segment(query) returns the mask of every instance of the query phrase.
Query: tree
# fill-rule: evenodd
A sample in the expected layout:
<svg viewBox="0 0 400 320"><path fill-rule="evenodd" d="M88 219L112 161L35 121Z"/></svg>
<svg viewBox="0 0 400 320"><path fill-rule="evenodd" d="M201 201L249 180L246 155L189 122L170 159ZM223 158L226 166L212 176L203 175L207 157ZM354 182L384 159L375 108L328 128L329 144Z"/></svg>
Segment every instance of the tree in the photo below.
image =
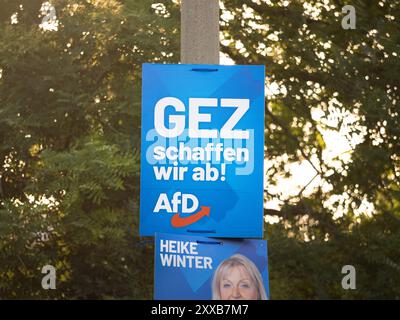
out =
<svg viewBox="0 0 400 320"><path fill-rule="evenodd" d="M400 296L400 287L393 284L400 278L398 262L400 254L398 247L400 210L399 203L399 138L400 118L398 112L399 91L396 70L399 64L399 25L394 21L400 10L399 1L357 1L353 2L357 15L356 30L343 30L341 26L342 8L348 1L246 1L227 0L223 2L227 12L221 22L224 36L222 50L240 64L266 64L268 83L280 88L267 100L266 117L266 157L270 164L266 194L266 202L278 198L282 204L280 210L267 210L266 213L279 217L280 224L269 227L271 263L271 293L274 298L395 298ZM278 182L283 175L290 175L287 169L290 162L308 162L315 172L313 189L308 187L307 181L297 195L289 197L282 194L272 194L270 187ZM348 139L351 149L333 159L327 159L324 135L328 130L339 131ZM340 288L341 267L352 262L360 274L358 290L352 292ZM369 216L365 209L366 202L374 205L373 215Z"/></svg>
<svg viewBox="0 0 400 320"><path fill-rule="evenodd" d="M37 18L41 2L21 1L21 6L9 3L0 25L0 67L2 71L0 98L0 163L1 190L0 219L0 298L150 298L152 294L152 275L147 266L151 263L152 245L138 238L138 207L140 119L140 91L141 63L154 61L177 62L179 7L172 3L154 5L152 1L74 1L60 0L52 3L57 11L58 31L48 31L41 29ZM44 291L41 287L41 269L47 263L57 268L57 290ZM14 10L18 10L18 22L12 24L10 18Z"/></svg>

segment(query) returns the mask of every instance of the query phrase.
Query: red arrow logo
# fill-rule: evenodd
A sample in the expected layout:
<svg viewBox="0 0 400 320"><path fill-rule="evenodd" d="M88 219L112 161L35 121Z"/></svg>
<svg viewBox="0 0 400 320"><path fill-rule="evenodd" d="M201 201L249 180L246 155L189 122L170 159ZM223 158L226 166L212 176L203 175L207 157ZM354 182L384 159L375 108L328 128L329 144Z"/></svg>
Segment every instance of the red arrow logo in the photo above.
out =
<svg viewBox="0 0 400 320"><path fill-rule="evenodd" d="M184 227L194 223L198 221L205 216L209 216L210 214L210 207L206 206L201 206L201 210L198 212L188 217L183 218L179 216L179 213L177 213L172 217L171 221L171 225L176 228Z"/></svg>

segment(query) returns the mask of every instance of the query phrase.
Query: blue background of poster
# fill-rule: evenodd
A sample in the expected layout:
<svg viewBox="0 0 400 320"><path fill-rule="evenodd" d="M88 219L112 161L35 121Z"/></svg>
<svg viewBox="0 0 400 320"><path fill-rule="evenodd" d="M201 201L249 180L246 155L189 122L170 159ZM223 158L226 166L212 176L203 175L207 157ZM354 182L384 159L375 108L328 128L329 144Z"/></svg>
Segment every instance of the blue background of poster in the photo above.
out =
<svg viewBox="0 0 400 320"><path fill-rule="evenodd" d="M263 173L264 151L264 66L177 65L143 64L142 120L141 173L140 230L141 236L153 236L157 232L240 238L263 238ZM200 129L220 129L237 108L220 108L220 98L239 99L250 99L250 108L233 129L254 129L254 135L246 146L249 150L251 162L226 164L226 181L193 181L190 174L184 181L157 181L153 171L154 159L149 163L148 159L152 157L151 146L158 145L169 146L170 142L154 133L154 108L158 101L166 97L174 97L179 99L186 105L186 111L178 113L188 115L189 98L218 98L218 108L202 107L199 112L211 114L212 123L201 123ZM187 227L176 228L171 225L172 213L159 212L154 214L153 210L160 193L167 193L170 199L176 191L195 194L199 201L199 206L211 206L210 215ZM220 142L229 147L233 143L222 139L210 139L210 142ZM189 171L198 166L205 167L204 164L188 164ZM188 137L182 140L188 147L192 143ZM177 114L167 107L165 119L170 114ZM193 71L206 68L210 71ZM188 128L188 121L186 116L186 128Z"/></svg>
<svg viewBox="0 0 400 320"><path fill-rule="evenodd" d="M178 235L156 233L155 242L155 260L154 293L154 299L161 300L212 300L212 279L214 272L222 261L237 253L244 255L254 263L262 276L267 297L269 299L268 257L267 252L267 241L246 239L242 240L236 239L225 239ZM197 249L199 256L210 256L213 260L213 270L176 267L163 267L161 263L160 254L160 239L183 241L190 241L199 242Z"/></svg>

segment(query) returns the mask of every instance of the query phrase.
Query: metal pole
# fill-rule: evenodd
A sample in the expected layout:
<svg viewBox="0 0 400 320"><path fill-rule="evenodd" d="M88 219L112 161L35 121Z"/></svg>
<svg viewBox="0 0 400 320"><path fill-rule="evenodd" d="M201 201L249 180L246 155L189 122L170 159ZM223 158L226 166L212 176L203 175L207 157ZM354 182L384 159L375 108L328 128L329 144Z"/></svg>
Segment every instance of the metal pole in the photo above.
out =
<svg viewBox="0 0 400 320"><path fill-rule="evenodd" d="M219 0L181 0L181 62L191 64L219 64Z"/></svg>

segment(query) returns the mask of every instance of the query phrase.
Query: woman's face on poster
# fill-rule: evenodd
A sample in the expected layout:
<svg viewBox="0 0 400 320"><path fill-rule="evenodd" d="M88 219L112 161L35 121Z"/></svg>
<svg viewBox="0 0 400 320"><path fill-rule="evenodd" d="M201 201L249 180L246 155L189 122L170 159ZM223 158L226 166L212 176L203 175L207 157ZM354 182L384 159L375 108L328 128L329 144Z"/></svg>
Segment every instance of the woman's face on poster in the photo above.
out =
<svg viewBox="0 0 400 320"><path fill-rule="evenodd" d="M256 286L254 282L251 278L248 272L242 267L232 267L226 271L222 278L220 285L221 300L258 300L258 291Z"/></svg>

